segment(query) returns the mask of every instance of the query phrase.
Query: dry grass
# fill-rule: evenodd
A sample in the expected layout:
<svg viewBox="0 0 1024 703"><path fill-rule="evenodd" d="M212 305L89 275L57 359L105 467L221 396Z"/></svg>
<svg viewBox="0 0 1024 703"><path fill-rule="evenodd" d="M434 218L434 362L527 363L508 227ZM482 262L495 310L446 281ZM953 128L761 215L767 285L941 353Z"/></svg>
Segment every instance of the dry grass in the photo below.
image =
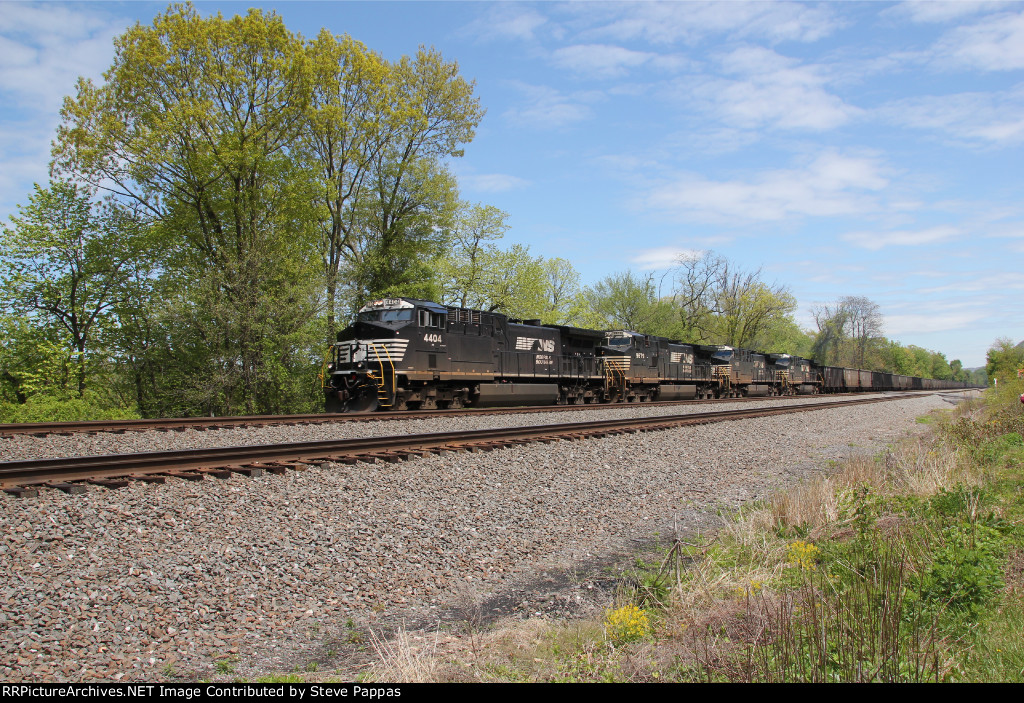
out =
<svg viewBox="0 0 1024 703"><path fill-rule="evenodd" d="M919 440L912 441L908 440L896 446L886 454L885 461L888 476L897 487L901 488L903 492L918 496L932 495L943 489L948 489L957 484L976 485L977 479L971 472L964 469L967 464L957 451L940 452L930 449Z"/></svg>
<svg viewBox="0 0 1024 703"><path fill-rule="evenodd" d="M441 662L436 655L437 645L436 635L432 640L427 636L410 634L403 627L396 635L388 639L381 637L371 630L371 642L379 660L368 673L369 680L399 683L422 683L436 681Z"/></svg>

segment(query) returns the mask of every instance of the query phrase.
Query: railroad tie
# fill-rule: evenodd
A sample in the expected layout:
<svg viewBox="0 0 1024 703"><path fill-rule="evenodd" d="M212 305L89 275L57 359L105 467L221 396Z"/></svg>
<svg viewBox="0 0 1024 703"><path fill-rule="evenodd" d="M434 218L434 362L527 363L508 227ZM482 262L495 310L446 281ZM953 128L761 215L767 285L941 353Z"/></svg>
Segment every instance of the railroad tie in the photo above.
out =
<svg viewBox="0 0 1024 703"><path fill-rule="evenodd" d="M109 489L114 489L126 487L130 484L130 481L121 479L109 479L96 478L92 479L86 479L86 482L95 485L108 488Z"/></svg>
<svg viewBox="0 0 1024 703"><path fill-rule="evenodd" d="M37 488L17 486L13 486L9 487L2 488L4 492L19 498L32 498L37 497L39 492Z"/></svg>
<svg viewBox="0 0 1024 703"><path fill-rule="evenodd" d="M217 468L204 468L196 469L196 472L206 475L212 476L222 480L229 479L232 474L231 470L228 468L215 467Z"/></svg>
<svg viewBox="0 0 1024 703"><path fill-rule="evenodd" d="M172 471L168 472L165 472L165 475L175 478L191 481L200 481L204 479L204 475L200 473L185 471Z"/></svg>
<svg viewBox="0 0 1024 703"><path fill-rule="evenodd" d="M233 465L225 466L224 468L231 472L240 474L250 478L263 475L264 471L263 467Z"/></svg>
<svg viewBox="0 0 1024 703"><path fill-rule="evenodd" d="M86 486L75 483L53 481L45 484L47 487L56 489L68 494L81 494L86 492L87 490Z"/></svg>

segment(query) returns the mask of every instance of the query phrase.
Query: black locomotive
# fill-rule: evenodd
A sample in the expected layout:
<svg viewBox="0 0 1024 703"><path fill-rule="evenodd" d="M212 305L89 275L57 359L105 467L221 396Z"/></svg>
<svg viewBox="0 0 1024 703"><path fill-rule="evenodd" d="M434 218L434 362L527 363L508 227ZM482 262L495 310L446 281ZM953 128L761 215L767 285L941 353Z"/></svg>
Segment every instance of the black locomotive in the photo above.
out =
<svg viewBox="0 0 1024 703"><path fill-rule="evenodd" d="M599 331L510 319L506 315L443 305L410 297L377 300L360 309L353 324L339 333L330 351L322 379L328 412L623 402L857 391L962 388L966 384L821 365L785 354L767 354L717 345L692 345L630 331Z"/></svg>

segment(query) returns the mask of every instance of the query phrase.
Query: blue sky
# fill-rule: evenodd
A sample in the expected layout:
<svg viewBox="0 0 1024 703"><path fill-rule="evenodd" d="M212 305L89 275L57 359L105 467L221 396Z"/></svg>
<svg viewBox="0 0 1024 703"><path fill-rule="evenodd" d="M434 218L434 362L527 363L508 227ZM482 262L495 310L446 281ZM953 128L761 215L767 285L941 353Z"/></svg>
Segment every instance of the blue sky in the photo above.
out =
<svg viewBox="0 0 1024 703"><path fill-rule="evenodd" d="M662 272L680 254L711 249L746 269L762 268L765 279L788 285L800 303L799 320L810 329L810 307L854 294L880 303L888 337L945 353L970 367L984 364L985 349L999 336L1024 339L1024 4L987 2L699 3L281 2L256 6L279 11L289 28L310 38L322 27L350 35L392 59L428 44L459 63L462 75L473 80L487 114L464 157L452 163L465 200L496 205L510 214L506 243L523 242L537 255L571 259L587 284L621 270ZM0 218L5 219L45 179L60 103L80 74L97 79L112 61L112 38L136 21L149 24L165 3L0 3ZM251 3L197 2L200 12L243 13Z"/></svg>

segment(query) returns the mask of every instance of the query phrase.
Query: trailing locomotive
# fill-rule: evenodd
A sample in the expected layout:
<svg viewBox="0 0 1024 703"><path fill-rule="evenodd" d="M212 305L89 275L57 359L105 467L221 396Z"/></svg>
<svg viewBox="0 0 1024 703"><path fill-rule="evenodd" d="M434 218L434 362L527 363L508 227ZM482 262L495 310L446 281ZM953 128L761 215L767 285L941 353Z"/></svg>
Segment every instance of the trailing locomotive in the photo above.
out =
<svg viewBox="0 0 1024 703"><path fill-rule="evenodd" d="M353 324L339 333L330 351L323 377L326 407L329 412L617 402L822 393L864 390L959 388L965 384L835 367L817 366L808 360L784 354L767 354L717 345L692 345L630 331L599 331L510 319L502 314L448 306L410 298L391 298L374 301L360 309Z"/></svg>

